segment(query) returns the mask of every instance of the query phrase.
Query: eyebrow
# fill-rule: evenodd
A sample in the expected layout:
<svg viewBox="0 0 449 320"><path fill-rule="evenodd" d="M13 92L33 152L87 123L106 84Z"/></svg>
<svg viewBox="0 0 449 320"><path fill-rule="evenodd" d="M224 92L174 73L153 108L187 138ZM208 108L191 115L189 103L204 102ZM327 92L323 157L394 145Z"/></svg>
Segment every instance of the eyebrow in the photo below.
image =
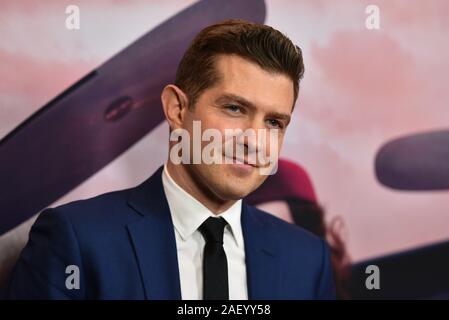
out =
<svg viewBox="0 0 449 320"><path fill-rule="evenodd" d="M248 100L243 97L233 94L222 94L216 101L216 103L220 104L225 103L231 101L247 107L251 109L257 109L257 108L254 103ZM290 123L291 116L287 114L278 112L268 112L268 116L278 119L286 120L286 124Z"/></svg>

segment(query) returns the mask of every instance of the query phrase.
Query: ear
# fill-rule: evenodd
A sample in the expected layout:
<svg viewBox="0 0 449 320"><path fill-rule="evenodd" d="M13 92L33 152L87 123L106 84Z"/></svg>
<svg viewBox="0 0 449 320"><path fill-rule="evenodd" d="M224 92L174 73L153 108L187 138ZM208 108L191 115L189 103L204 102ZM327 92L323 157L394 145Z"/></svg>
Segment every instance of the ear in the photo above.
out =
<svg viewBox="0 0 449 320"><path fill-rule="evenodd" d="M181 89L174 85L170 84L170 85L165 86L162 92L161 97L162 104L165 116L169 124L171 130L173 130L181 127L188 107L188 99L185 93Z"/></svg>

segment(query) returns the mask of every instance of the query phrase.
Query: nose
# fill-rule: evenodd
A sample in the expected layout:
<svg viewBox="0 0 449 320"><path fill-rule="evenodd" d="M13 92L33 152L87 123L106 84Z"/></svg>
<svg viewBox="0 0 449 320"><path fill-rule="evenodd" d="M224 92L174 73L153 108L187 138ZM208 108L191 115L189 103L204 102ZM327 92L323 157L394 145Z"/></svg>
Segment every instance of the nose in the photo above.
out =
<svg viewBox="0 0 449 320"><path fill-rule="evenodd" d="M255 159L258 159L257 154L260 153L262 154L258 156L266 156L266 149L269 144L266 140L268 133L268 131L264 123L263 119L255 117L246 122L244 127L241 129L243 134L237 136L236 143L239 147L244 149L245 155L248 159L252 157ZM255 160L254 164L259 161Z"/></svg>

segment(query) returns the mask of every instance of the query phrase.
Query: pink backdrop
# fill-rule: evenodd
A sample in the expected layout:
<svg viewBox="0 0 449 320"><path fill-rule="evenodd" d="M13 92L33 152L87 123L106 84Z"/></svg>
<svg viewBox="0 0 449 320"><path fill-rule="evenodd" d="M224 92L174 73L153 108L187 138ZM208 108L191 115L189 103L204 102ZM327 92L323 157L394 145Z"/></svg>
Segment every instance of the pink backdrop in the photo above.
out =
<svg viewBox="0 0 449 320"><path fill-rule="evenodd" d="M382 187L375 179L373 165L375 153L384 142L399 135L432 129L447 128L449 121L449 91L446 84L449 71L449 41L447 41L449 1L421 1L417 0L375 1L352 0L338 1L291 1L267 0L267 23L284 32L303 49L306 71L292 122L288 130L282 156L300 163L309 170L319 198L331 218L336 215L342 216L346 225L346 236L350 255L356 261L449 238L449 192L399 192ZM7 0L0 3L0 137L4 136L18 124L67 87L148 31L195 1L44 1L19 1ZM167 125L162 124L112 163L58 201L55 205L113 190L133 186L151 174L166 158ZM65 29L65 7L71 4L79 5L81 12L81 29L76 31ZM368 30L365 26L365 7L374 3L380 7L380 30ZM22 236L29 223L0 237L0 256L5 255L12 240Z"/></svg>

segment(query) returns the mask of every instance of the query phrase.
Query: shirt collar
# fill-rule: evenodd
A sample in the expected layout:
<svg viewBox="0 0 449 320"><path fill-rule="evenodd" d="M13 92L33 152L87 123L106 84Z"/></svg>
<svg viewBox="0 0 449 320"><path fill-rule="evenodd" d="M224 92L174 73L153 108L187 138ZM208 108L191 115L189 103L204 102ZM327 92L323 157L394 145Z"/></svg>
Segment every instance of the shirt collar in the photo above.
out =
<svg viewBox="0 0 449 320"><path fill-rule="evenodd" d="M163 187L170 209L174 226L184 241L193 234L208 217L223 217L226 221L236 243L239 248L243 245L243 238L240 219L242 206L242 200L240 199L224 212L218 215L216 215L177 184L169 174L167 168L165 163L162 176Z"/></svg>

